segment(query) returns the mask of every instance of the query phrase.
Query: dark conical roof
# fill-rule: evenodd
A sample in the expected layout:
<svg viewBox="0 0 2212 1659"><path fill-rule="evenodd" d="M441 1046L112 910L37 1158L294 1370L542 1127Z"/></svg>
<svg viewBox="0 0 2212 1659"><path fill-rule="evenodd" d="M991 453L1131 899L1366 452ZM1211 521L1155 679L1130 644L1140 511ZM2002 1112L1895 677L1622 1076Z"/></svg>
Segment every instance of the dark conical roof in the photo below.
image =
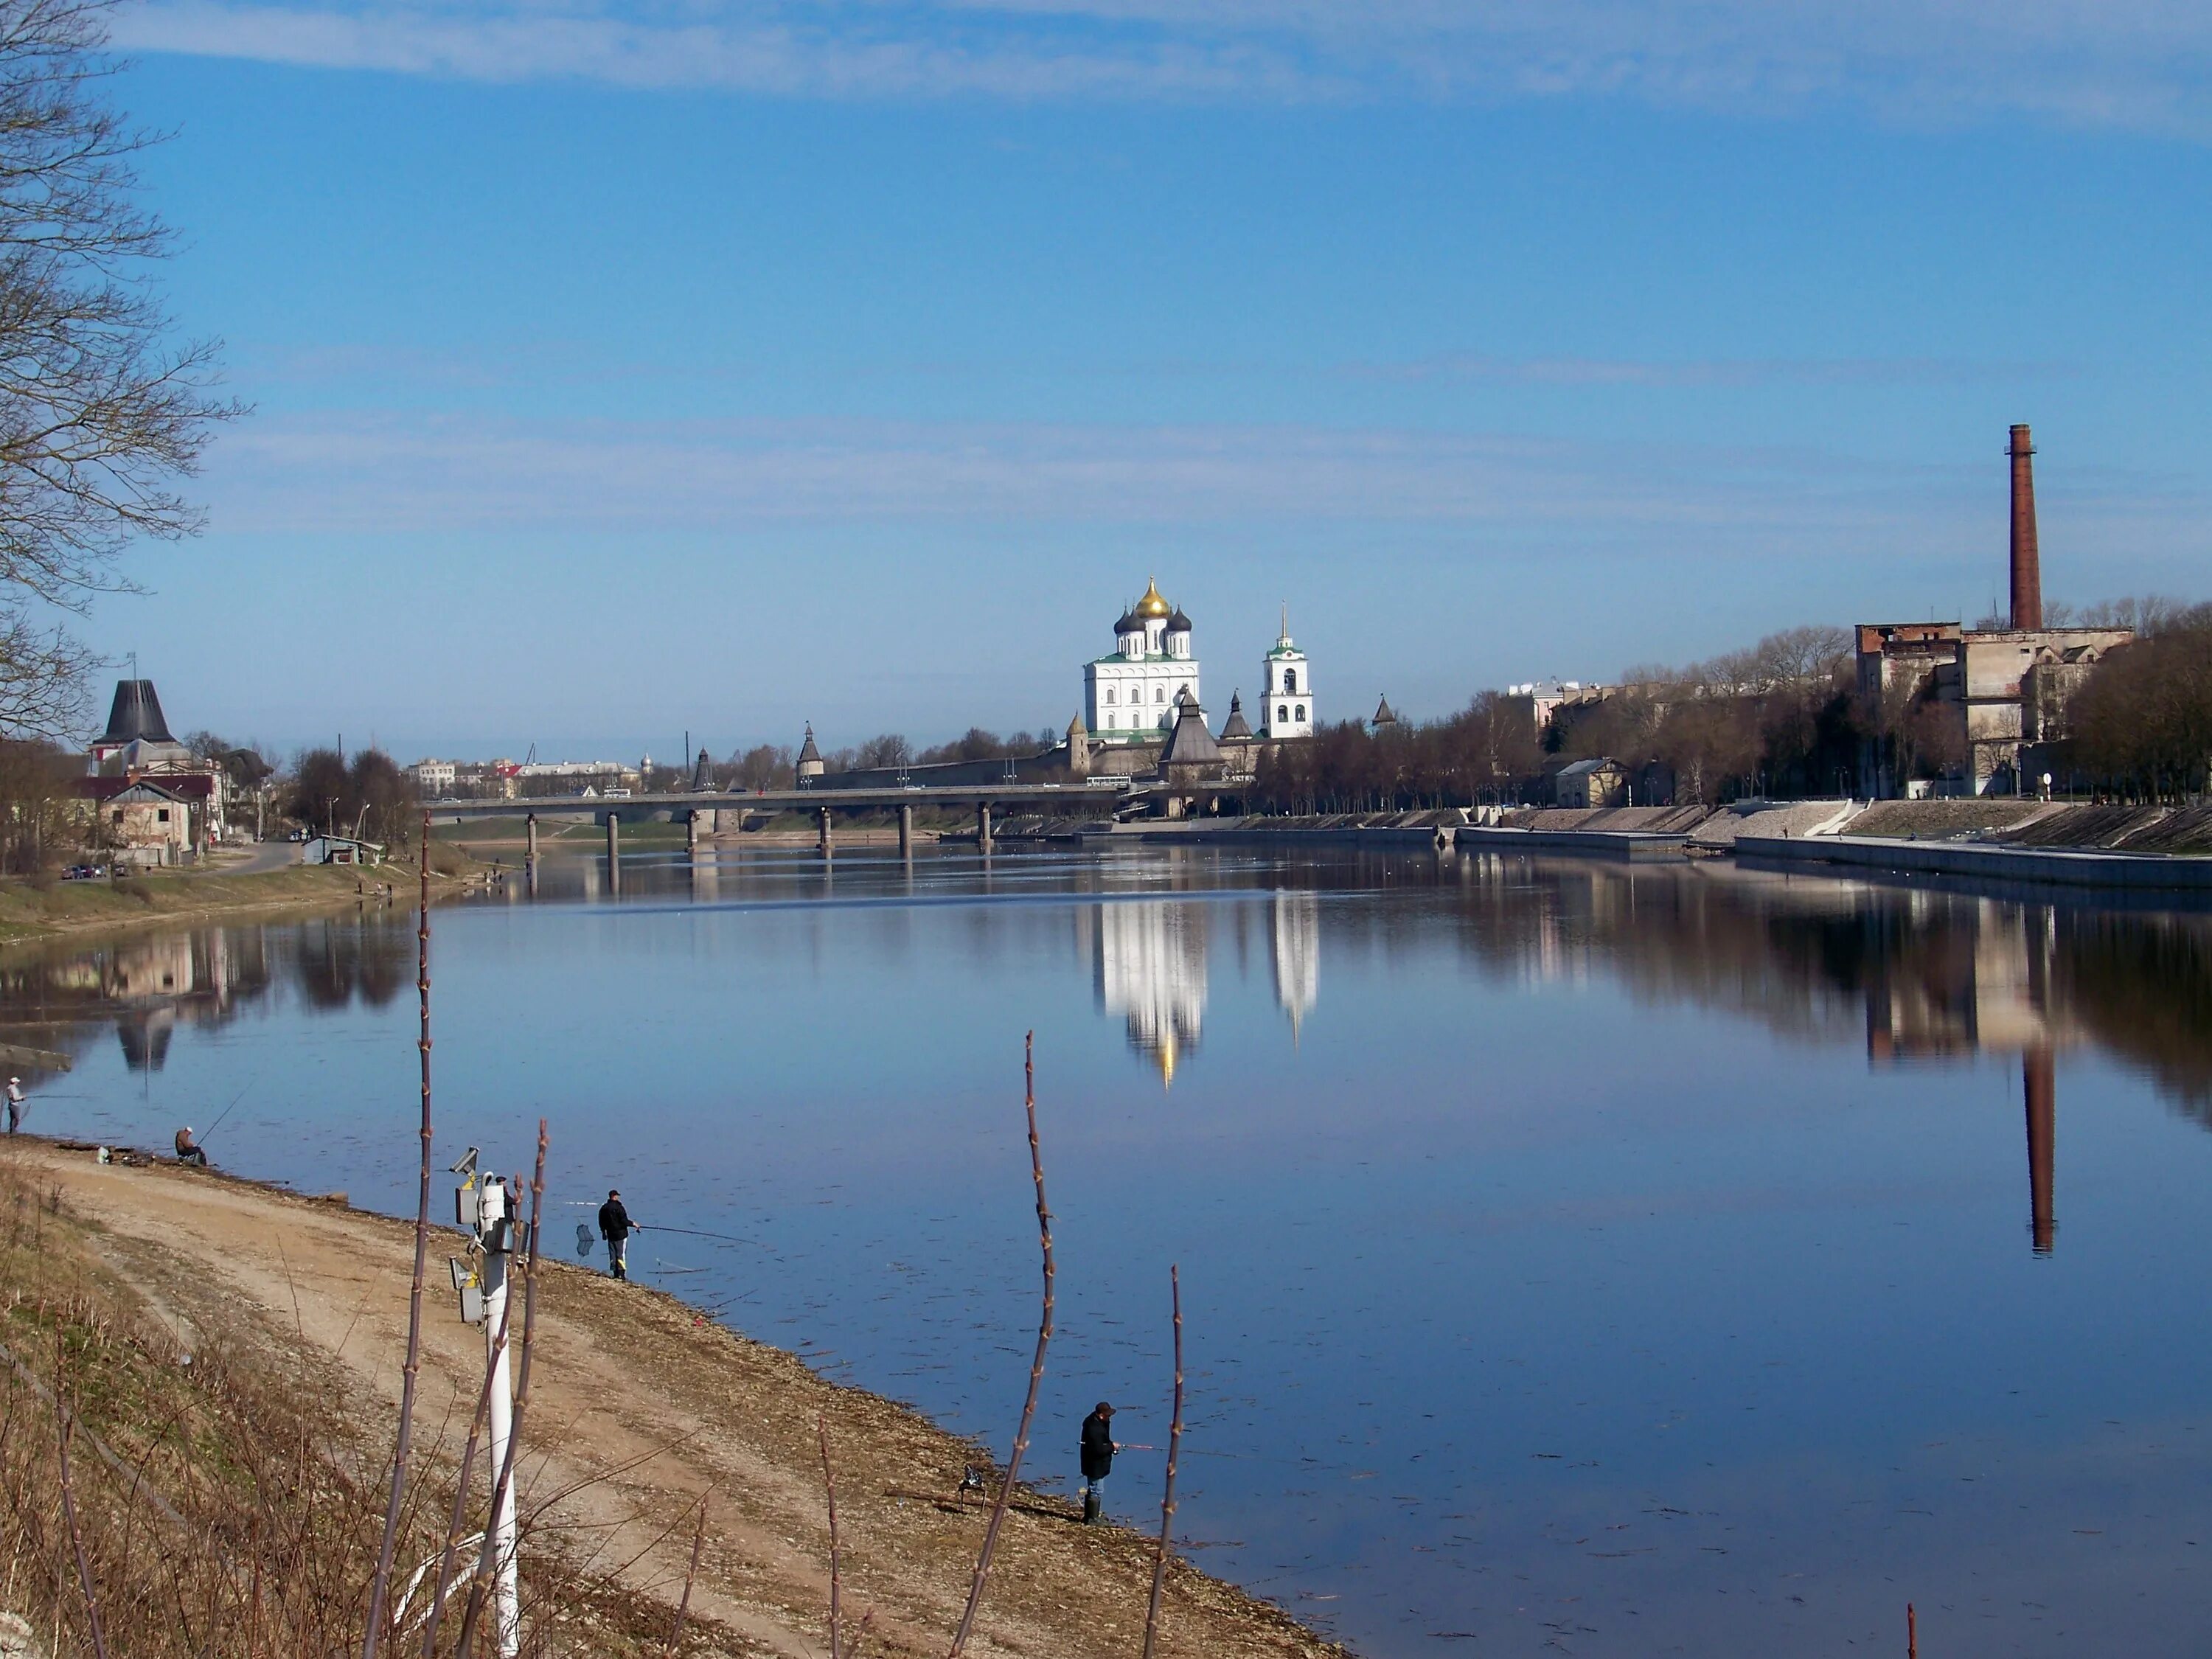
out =
<svg viewBox="0 0 2212 1659"><path fill-rule="evenodd" d="M1233 692L1229 714L1220 736L1222 740L1249 739L1253 734L1241 707L1241 692Z"/></svg>
<svg viewBox="0 0 2212 1659"><path fill-rule="evenodd" d="M708 750L703 745L699 750L691 783L693 790L704 790L711 787L713 780L711 758Z"/></svg>
<svg viewBox="0 0 2212 1659"><path fill-rule="evenodd" d="M805 726L804 742L797 759L798 763L819 762L823 759L817 746L809 721Z"/></svg>
<svg viewBox="0 0 2212 1659"><path fill-rule="evenodd" d="M166 723L152 680L147 679L126 679L118 681L106 729L98 741L102 745L123 745L137 740L172 744L175 741Z"/></svg>
<svg viewBox="0 0 2212 1659"><path fill-rule="evenodd" d="M1380 701L1371 724L1377 726L1395 725L1399 723L1399 718L1389 704L1385 695Z"/></svg>
<svg viewBox="0 0 2212 1659"><path fill-rule="evenodd" d="M1187 693L1181 693L1177 700L1177 719L1163 750L1159 764L1164 768L1174 764L1216 764L1224 759L1220 749L1206 725L1200 704Z"/></svg>

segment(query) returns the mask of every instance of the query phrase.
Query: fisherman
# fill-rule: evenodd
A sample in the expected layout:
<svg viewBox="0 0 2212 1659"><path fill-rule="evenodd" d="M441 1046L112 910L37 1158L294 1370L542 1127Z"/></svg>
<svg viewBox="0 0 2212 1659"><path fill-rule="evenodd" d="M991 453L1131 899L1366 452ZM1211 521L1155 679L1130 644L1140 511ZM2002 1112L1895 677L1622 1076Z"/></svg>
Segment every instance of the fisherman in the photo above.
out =
<svg viewBox="0 0 2212 1659"><path fill-rule="evenodd" d="M179 1164L194 1165L204 1168L208 1167L208 1158L204 1150L194 1139L194 1131L191 1126L186 1126L177 1132L174 1140L176 1156Z"/></svg>
<svg viewBox="0 0 2212 1659"><path fill-rule="evenodd" d="M7 1105L7 1133L11 1135L18 1132L24 1109L25 1097L21 1087L20 1077L10 1076L6 1085L5 1095Z"/></svg>
<svg viewBox="0 0 2212 1659"><path fill-rule="evenodd" d="M1083 1519L1087 1525L1099 1520L1103 1506L1102 1484L1110 1473L1114 1455L1121 1449L1111 1435L1112 1405L1102 1400L1081 1425L1080 1446L1080 1467L1085 1483L1083 1499Z"/></svg>
<svg viewBox="0 0 2212 1659"><path fill-rule="evenodd" d="M598 1218L600 1233L606 1242L611 1273L617 1279L627 1279L625 1254L627 1237L633 1231L641 1230L629 1218L618 1191L611 1189L607 1200L599 1211Z"/></svg>

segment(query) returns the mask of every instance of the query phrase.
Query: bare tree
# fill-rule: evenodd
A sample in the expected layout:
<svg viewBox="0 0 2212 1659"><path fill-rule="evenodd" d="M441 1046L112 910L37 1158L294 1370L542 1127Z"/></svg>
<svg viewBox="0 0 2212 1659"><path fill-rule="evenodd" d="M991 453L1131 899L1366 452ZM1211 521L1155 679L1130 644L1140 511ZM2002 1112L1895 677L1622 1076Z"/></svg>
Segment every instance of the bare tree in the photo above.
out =
<svg viewBox="0 0 2212 1659"><path fill-rule="evenodd" d="M753 790L789 787L793 780L793 752L787 747L763 744L732 757L733 782L741 788Z"/></svg>
<svg viewBox="0 0 2212 1659"><path fill-rule="evenodd" d="M854 759L856 767L862 769L874 769L902 766L911 763L914 750L908 739L901 734L887 732L863 743L855 752Z"/></svg>
<svg viewBox="0 0 2212 1659"><path fill-rule="evenodd" d="M173 487L195 471L214 422L239 411L214 393L216 342L173 342L171 321L149 285L149 271L173 247L168 229L137 204L135 160L157 137L132 127L103 100L103 82L118 67L104 52L108 0L0 0L0 734L67 734L84 719L88 655L54 614L84 610L96 593L128 587L114 567L122 548L141 535L173 539L197 531L201 515Z"/></svg>

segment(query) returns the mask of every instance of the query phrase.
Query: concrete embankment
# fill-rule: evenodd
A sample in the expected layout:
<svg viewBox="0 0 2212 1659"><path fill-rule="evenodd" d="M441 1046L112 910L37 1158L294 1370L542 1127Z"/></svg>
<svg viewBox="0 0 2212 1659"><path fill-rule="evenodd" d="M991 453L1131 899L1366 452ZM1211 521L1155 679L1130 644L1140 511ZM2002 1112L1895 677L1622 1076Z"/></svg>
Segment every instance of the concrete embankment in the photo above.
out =
<svg viewBox="0 0 2212 1659"><path fill-rule="evenodd" d="M2007 882L2135 890L2212 893L2212 860L2090 850L2015 848L1998 844L1910 841L1853 836L1802 838L1745 837L1735 844L1738 858L1771 866L1863 870L2002 880Z"/></svg>
<svg viewBox="0 0 2212 1659"><path fill-rule="evenodd" d="M1522 829L1468 826L1455 832L1459 850L1502 854L1558 854L1594 857L1626 861L1679 860L1686 856L1688 836L1629 830L1616 831Z"/></svg>
<svg viewBox="0 0 2212 1659"><path fill-rule="evenodd" d="M1133 839L1147 842L1245 845L1353 847L1374 850L1436 849L1455 833L1453 830L1432 825L1322 828L1276 827L1241 823L1218 823L1199 820L1178 825L1152 824L1117 830L1111 834L1115 842Z"/></svg>

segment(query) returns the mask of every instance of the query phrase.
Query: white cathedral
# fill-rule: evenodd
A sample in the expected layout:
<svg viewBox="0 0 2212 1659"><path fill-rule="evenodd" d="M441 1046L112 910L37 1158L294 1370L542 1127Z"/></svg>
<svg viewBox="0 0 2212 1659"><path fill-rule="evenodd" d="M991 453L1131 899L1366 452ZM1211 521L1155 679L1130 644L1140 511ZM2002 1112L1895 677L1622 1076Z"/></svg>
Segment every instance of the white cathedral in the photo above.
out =
<svg viewBox="0 0 2212 1659"><path fill-rule="evenodd" d="M1191 619L1159 594L1155 582L1149 581L1145 594L1115 623L1116 650L1085 665L1084 721L1094 743L1156 741L1175 726L1179 702L1185 696L1202 707L1199 662L1194 653ZM1315 720L1310 672L1304 653L1295 647L1288 633L1286 611L1279 638L1263 659L1261 738L1311 737Z"/></svg>

